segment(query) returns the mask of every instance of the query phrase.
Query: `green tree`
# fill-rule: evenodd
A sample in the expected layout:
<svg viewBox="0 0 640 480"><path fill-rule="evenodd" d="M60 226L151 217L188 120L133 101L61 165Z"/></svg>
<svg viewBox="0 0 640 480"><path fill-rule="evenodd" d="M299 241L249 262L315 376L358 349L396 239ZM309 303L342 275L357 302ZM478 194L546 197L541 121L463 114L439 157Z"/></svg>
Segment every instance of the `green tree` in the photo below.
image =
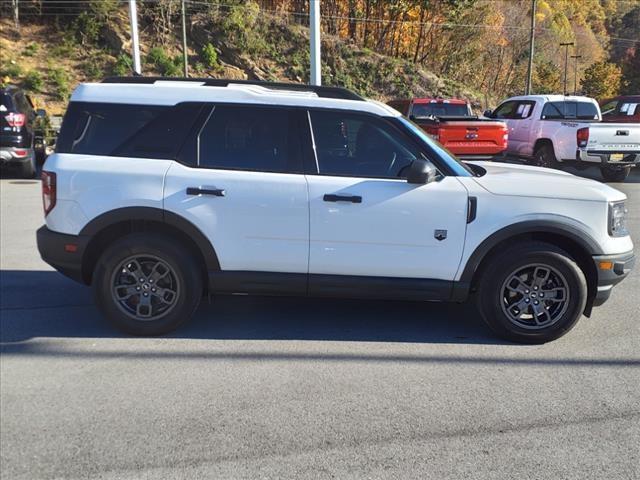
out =
<svg viewBox="0 0 640 480"><path fill-rule="evenodd" d="M637 95L640 91L640 47L635 51L634 55L629 57L623 64L623 82L622 93Z"/></svg>
<svg viewBox="0 0 640 480"><path fill-rule="evenodd" d="M561 92L562 90L561 71L552 61L541 61L536 64L533 81L533 93L540 94L549 94Z"/></svg>
<svg viewBox="0 0 640 480"><path fill-rule="evenodd" d="M609 62L603 61L592 63L585 71L581 84L584 94L597 99L609 98L617 95L621 87L622 75L622 71L619 66Z"/></svg>

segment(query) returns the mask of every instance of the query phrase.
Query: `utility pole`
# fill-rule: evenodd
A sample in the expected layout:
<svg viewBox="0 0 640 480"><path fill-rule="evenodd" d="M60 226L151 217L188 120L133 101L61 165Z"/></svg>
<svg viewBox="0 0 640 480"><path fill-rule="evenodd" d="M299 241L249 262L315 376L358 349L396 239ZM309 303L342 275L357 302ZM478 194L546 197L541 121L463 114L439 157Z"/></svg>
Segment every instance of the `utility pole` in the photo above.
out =
<svg viewBox="0 0 640 480"><path fill-rule="evenodd" d="M582 56L580 55L572 55L570 58L575 59L574 78L574 95L577 95L577 87L578 67L578 59L582 58Z"/></svg>
<svg viewBox="0 0 640 480"><path fill-rule="evenodd" d="M321 57L320 34L320 0L309 0L310 20L310 85L321 85Z"/></svg>
<svg viewBox="0 0 640 480"><path fill-rule="evenodd" d="M19 19L19 5L18 0L12 0L15 27L18 32L20 28Z"/></svg>
<svg viewBox="0 0 640 480"><path fill-rule="evenodd" d="M188 77L188 55L187 46L186 25L185 2L185 0L181 0L182 22L182 39L183 57L183 61L184 77Z"/></svg>
<svg viewBox="0 0 640 480"><path fill-rule="evenodd" d="M139 41L138 32L137 13L136 0L129 0L129 9L131 30L132 44L132 48L133 66L134 74L141 75L141 65L140 58Z"/></svg>
<svg viewBox="0 0 640 480"><path fill-rule="evenodd" d="M532 0L531 11L530 37L529 48L529 58L527 78L526 89L525 95L531 95L532 80L533 60L534 54L535 32L535 22L536 4L537 0Z"/></svg>
<svg viewBox="0 0 640 480"><path fill-rule="evenodd" d="M574 42L568 42L566 43L560 43L560 47L565 47L565 57L564 78L564 87L563 94L566 95L567 93L567 81L568 59L568 47L574 45Z"/></svg>

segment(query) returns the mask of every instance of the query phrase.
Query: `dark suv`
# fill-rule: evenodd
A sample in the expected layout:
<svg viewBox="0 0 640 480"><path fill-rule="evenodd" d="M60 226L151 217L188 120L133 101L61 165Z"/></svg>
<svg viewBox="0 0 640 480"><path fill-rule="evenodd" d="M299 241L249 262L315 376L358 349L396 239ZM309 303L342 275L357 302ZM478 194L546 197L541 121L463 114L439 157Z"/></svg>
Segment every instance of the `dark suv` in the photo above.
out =
<svg viewBox="0 0 640 480"><path fill-rule="evenodd" d="M0 166L16 166L23 178L34 178L36 171L36 155L44 153L43 134L44 118L46 114L44 110L34 110L32 101L24 91L14 86L0 88Z"/></svg>

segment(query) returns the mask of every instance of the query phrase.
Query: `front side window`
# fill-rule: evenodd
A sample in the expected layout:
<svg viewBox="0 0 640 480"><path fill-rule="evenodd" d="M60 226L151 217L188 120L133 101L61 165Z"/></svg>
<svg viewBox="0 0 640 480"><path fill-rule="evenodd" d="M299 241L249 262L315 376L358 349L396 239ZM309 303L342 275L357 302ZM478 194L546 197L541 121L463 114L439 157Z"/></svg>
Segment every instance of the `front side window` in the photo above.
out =
<svg viewBox="0 0 640 480"><path fill-rule="evenodd" d="M197 163L200 167L285 173L290 172L301 171L297 164L301 157L299 153L299 138L292 120L292 115L287 109L270 107L231 105L218 105L213 110L208 120L199 133L197 142L198 146Z"/></svg>
<svg viewBox="0 0 640 480"><path fill-rule="evenodd" d="M518 102L514 101L507 101L496 108L492 115L492 118L501 119L509 119L514 118L518 107Z"/></svg>
<svg viewBox="0 0 640 480"><path fill-rule="evenodd" d="M391 178L402 178L406 173L407 167L417 158L422 155L417 147L403 137L392 127L383 121L364 115L344 112L314 111L310 113L319 173L326 175Z"/></svg>

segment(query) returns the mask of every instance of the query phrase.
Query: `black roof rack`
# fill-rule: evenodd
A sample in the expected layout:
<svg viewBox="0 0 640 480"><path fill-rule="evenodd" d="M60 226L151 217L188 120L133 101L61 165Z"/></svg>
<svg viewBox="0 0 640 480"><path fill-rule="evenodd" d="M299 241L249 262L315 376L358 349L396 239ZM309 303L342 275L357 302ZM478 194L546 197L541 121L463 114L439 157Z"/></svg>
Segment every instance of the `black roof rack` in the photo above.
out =
<svg viewBox="0 0 640 480"><path fill-rule="evenodd" d="M256 85L271 89L281 90L314 92L320 97L327 98L342 99L364 101L364 98L345 88L328 86L316 86L303 84L276 82L245 80L217 79L209 78L201 78L138 76L129 76L127 77L109 77L104 79L102 83L146 84L152 84L158 81L172 81L199 82L207 86L225 87L231 84Z"/></svg>

